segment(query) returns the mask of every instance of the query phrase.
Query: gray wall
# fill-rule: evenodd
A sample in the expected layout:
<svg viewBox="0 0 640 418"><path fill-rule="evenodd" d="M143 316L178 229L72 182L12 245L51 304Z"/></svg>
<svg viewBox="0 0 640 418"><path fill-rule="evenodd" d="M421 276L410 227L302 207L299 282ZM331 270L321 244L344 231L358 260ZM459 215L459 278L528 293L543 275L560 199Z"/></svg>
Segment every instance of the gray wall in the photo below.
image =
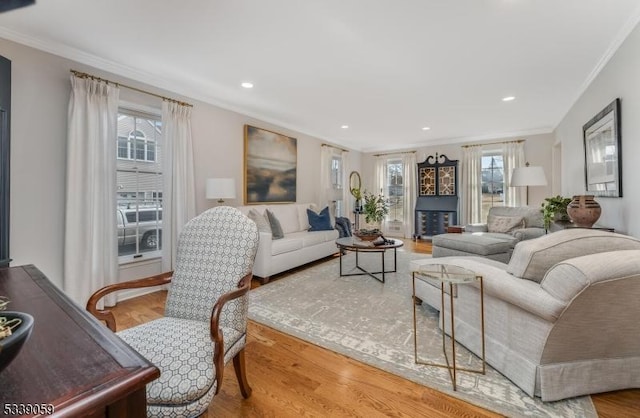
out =
<svg viewBox="0 0 640 418"><path fill-rule="evenodd" d="M573 106L555 130L556 139L562 146L562 194L568 196L586 194L584 174L584 151L582 126L617 97L621 98L623 198L596 198L602 208L602 215L597 224L613 227L617 230L640 238L640 218L638 214L640 207L640 187L638 187L638 164L640 160L640 26L637 26L631 33L600 73Z"/></svg>
<svg viewBox="0 0 640 418"><path fill-rule="evenodd" d="M250 124L298 138L298 158L297 201L319 203L319 187L317 179L320 168L320 147L325 141L254 119L247 116L149 86L66 59L0 38L0 55L12 60L12 78L11 221L11 247L12 265L35 264L57 285L62 284L63 266L67 110L70 88L70 68L86 72L194 104L192 126L194 144L197 209L198 213L214 206L215 202L205 200L205 180L210 177L236 177L238 199L226 202L232 206L243 204L243 125ZM159 263L147 262L121 269L122 280L159 272ZM121 99L160 109L160 99L121 89ZM348 165L354 170L360 170L360 152L351 151Z"/></svg>

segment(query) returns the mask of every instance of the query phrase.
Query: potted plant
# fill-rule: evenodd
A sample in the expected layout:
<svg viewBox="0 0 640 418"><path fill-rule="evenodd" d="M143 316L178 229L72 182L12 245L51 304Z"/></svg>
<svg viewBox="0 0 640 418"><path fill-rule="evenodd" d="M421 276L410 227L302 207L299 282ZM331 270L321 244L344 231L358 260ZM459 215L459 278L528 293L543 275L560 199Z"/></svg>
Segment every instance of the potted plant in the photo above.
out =
<svg viewBox="0 0 640 418"><path fill-rule="evenodd" d="M572 200L571 198L567 198L557 195L558 196L545 198L545 201L543 202L541 211L543 215L544 227L548 230L552 221L558 220L561 221L569 221L569 217L567 213L567 206Z"/></svg>
<svg viewBox="0 0 640 418"><path fill-rule="evenodd" d="M380 228L381 228L381 224L389 210L387 201L382 194L375 195L365 191L363 194L363 199L364 203L362 207L362 214L364 215L367 228L361 228L356 235L363 239L370 238L374 239L382 235Z"/></svg>

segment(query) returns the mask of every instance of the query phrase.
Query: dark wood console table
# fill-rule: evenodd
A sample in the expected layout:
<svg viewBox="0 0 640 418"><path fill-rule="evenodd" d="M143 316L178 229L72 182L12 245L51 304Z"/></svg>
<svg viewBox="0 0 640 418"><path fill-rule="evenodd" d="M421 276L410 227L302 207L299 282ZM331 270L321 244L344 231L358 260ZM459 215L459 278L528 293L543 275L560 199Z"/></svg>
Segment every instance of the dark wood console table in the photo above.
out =
<svg viewBox="0 0 640 418"><path fill-rule="evenodd" d="M31 265L0 269L0 294L8 297L11 301L8 309L29 313L35 320L32 335L13 362L0 373L0 409L8 405L50 405L55 411L53 416L76 417L146 417L146 400L145 385L160 376L159 370L83 309L74 304L66 295L59 290L35 267ZM0 410L0 415L4 416L4 408Z"/></svg>

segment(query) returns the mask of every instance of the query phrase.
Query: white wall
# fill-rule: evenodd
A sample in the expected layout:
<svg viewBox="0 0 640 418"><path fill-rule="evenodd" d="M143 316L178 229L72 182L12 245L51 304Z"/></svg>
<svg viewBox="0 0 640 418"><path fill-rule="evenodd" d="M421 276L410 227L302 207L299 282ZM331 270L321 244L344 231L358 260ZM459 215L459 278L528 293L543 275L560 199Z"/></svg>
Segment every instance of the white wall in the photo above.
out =
<svg viewBox="0 0 640 418"><path fill-rule="evenodd" d="M70 69L82 71L194 104L192 119L192 129L194 142L197 213L202 212L216 203L204 198L205 179L209 177L236 177L238 199L225 202L233 206L242 204L243 170L244 124L250 124L296 137L298 141L297 201L302 202L318 202L319 190L317 178L320 170L320 147L324 141L293 131L256 120L240 114L164 91L59 57L5 40L0 39L0 55L12 60L11 207L11 233L10 244L12 265L34 264L60 287L63 280L63 264L67 110L70 88ZM121 99L160 109L160 100L122 88ZM129 279L159 272L158 263L147 263L138 268L128 268L121 271L121 279ZM360 153L352 151L348 159L352 170L360 169Z"/></svg>
<svg viewBox="0 0 640 418"><path fill-rule="evenodd" d="M640 189L637 184L640 177L637 165L640 161L640 25L628 37L600 73L574 105L555 130L556 139L562 144L562 194L568 196L586 194L584 174L584 151L582 126L618 96L621 100L622 168L623 190L623 198L612 198L600 197L596 198L602 208L602 214L597 224L613 227L617 231L640 237L640 218L638 214L640 207Z"/></svg>

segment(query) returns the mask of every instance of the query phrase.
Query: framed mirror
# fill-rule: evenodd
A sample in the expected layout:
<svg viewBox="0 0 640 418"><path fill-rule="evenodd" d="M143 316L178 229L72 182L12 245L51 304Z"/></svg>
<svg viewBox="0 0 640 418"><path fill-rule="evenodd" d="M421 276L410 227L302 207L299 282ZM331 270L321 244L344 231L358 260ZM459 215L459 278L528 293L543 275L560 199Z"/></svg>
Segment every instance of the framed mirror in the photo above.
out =
<svg viewBox="0 0 640 418"><path fill-rule="evenodd" d="M622 197L622 170L621 147L620 104L621 99L617 98L583 126L583 130L585 154L585 178L587 194L605 197Z"/></svg>
<svg viewBox="0 0 640 418"><path fill-rule="evenodd" d="M362 187L360 174L356 171L352 171L350 174L349 179L349 189L352 195L357 199L361 199L362 198L361 191L361 187Z"/></svg>

